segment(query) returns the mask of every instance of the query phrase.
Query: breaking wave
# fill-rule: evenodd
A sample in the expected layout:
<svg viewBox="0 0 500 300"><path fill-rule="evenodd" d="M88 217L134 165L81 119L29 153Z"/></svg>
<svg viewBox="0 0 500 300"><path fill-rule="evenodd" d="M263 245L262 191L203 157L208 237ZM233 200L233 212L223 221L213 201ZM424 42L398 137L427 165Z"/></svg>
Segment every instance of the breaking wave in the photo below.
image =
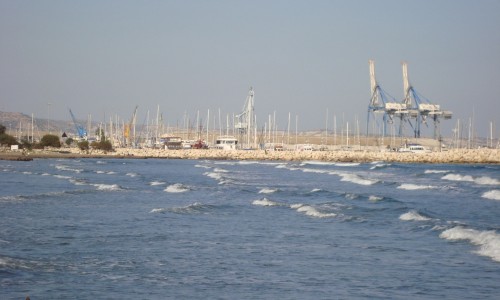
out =
<svg viewBox="0 0 500 300"><path fill-rule="evenodd" d="M427 174L434 174L447 173L451 172L448 170L425 170L424 173Z"/></svg>
<svg viewBox="0 0 500 300"><path fill-rule="evenodd" d="M262 194L270 194L275 192L279 190L277 189L268 188L264 188L262 189L257 193Z"/></svg>
<svg viewBox="0 0 500 300"><path fill-rule="evenodd" d="M377 180L365 179L355 174L339 174L337 175L341 176L341 181L351 182L356 184L363 185L372 185L378 182Z"/></svg>
<svg viewBox="0 0 500 300"><path fill-rule="evenodd" d="M139 176L137 175L139 174L132 172L128 172L130 173L126 173L126 176L133 177Z"/></svg>
<svg viewBox="0 0 500 300"><path fill-rule="evenodd" d="M152 186L162 185L166 184L165 182L157 181L153 181L148 184Z"/></svg>
<svg viewBox="0 0 500 300"><path fill-rule="evenodd" d="M56 165L55 168L62 171L67 171L72 172L79 173L83 171L82 169L78 169L70 168L69 166L63 165Z"/></svg>
<svg viewBox="0 0 500 300"><path fill-rule="evenodd" d="M108 191L115 191L122 190L122 188L117 184L90 184L93 186L97 187L97 190Z"/></svg>
<svg viewBox="0 0 500 300"><path fill-rule="evenodd" d="M277 206L281 205L277 202L272 201L266 198L262 198L264 199L255 200L251 203L254 205L263 206Z"/></svg>
<svg viewBox="0 0 500 300"><path fill-rule="evenodd" d="M412 210L399 216L399 219L405 221L427 221L431 220L430 218L423 216L416 211L414 210Z"/></svg>
<svg viewBox="0 0 500 300"><path fill-rule="evenodd" d="M369 201L373 201L374 202L382 200L384 197L372 195L370 195L368 199Z"/></svg>
<svg viewBox="0 0 500 300"><path fill-rule="evenodd" d="M391 166L391 164L383 163L378 163L373 166L369 168L372 170L385 168Z"/></svg>
<svg viewBox="0 0 500 300"><path fill-rule="evenodd" d="M155 208L150 211L150 213L165 213L188 214L201 214L206 213L214 208L212 205L208 205L197 202L193 203L186 206L185 206L166 208Z"/></svg>
<svg viewBox="0 0 500 300"><path fill-rule="evenodd" d="M441 178L445 180L456 181L473 182L477 184L484 185L500 185L500 181L496 179L485 176L475 178L469 175L452 174L448 174L444 176Z"/></svg>
<svg viewBox="0 0 500 300"><path fill-rule="evenodd" d="M481 197L488 199L495 200L500 200L500 190L493 190L483 193Z"/></svg>
<svg viewBox="0 0 500 300"><path fill-rule="evenodd" d="M292 204L290 207L298 212L305 214L305 215L317 218L330 218L338 216L336 215L338 214L332 213L326 213L318 211L317 209L309 205L299 204Z"/></svg>
<svg viewBox="0 0 500 300"><path fill-rule="evenodd" d="M189 188L179 183L174 183L176 184L169 185L164 191L171 193L181 193L189 191Z"/></svg>
<svg viewBox="0 0 500 300"><path fill-rule="evenodd" d="M472 244L480 247L474 252L480 255L489 257L495 261L500 262L500 235L493 231L480 231L472 229L465 228L461 226L457 226L443 231L439 236L440 238L453 241L462 240L467 240Z"/></svg>
<svg viewBox="0 0 500 300"><path fill-rule="evenodd" d="M396 188L399 188L397 189L410 190L422 190L431 189L435 189L437 188L436 186L426 185L407 184L402 184Z"/></svg>

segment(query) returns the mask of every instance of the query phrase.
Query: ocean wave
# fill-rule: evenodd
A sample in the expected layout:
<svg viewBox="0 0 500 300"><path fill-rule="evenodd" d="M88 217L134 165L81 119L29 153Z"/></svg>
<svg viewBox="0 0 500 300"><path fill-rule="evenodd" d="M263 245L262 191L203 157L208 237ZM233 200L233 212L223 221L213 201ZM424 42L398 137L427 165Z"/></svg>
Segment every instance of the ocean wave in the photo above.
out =
<svg viewBox="0 0 500 300"><path fill-rule="evenodd" d="M300 163L300 166L311 165L317 165L326 166L330 165L331 166L337 164L333 162L316 161L304 161Z"/></svg>
<svg viewBox="0 0 500 300"><path fill-rule="evenodd" d="M118 191L123 189L117 184L91 184L91 185L96 187L98 189L96 190L107 191Z"/></svg>
<svg viewBox="0 0 500 300"><path fill-rule="evenodd" d="M372 185L378 182L377 180L365 179L355 174L350 174L342 173L337 175L341 176L341 181L351 182L356 184L363 185Z"/></svg>
<svg viewBox="0 0 500 300"><path fill-rule="evenodd" d="M384 168L391 166L391 164L383 163L378 163L373 166L369 168L372 170Z"/></svg>
<svg viewBox="0 0 500 300"><path fill-rule="evenodd" d="M183 185L179 183L174 183L176 184L169 185L164 191L171 193L181 193L186 192L190 190L188 187Z"/></svg>
<svg viewBox="0 0 500 300"><path fill-rule="evenodd" d="M332 213L326 213L318 211L317 209L309 205L299 204L292 204L290 207L298 212L302 213L308 216L318 218L330 218L338 216L336 215L338 214Z"/></svg>
<svg viewBox="0 0 500 300"><path fill-rule="evenodd" d="M75 179L71 178L70 180L69 178L69 182L75 185L85 185L89 184L84 180L82 179Z"/></svg>
<svg viewBox="0 0 500 300"><path fill-rule="evenodd" d="M396 188L399 188L397 189L410 190L420 190L431 189L435 189L439 187L429 185L425 185L407 184L402 184Z"/></svg>
<svg viewBox="0 0 500 300"><path fill-rule="evenodd" d="M73 178L71 176L59 175L52 175L56 178L61 179L69 179Z"/></svg>
<svg viewBox="0 0 500 300"><path fill-rule="evenodd" d="M414 210L412 210L399 216L399 219L405 221L427 221L431 220L430 218L423 216L416 211Z"/></svg>
<svg viewBox="0 0 500 300"><path fill-rule="evenodd" d="M214 169L213 171L217 173L227 173L228 171L224 169L220 168L214 168Z"/></svg>
<svg viewBox="0 0 500 300"><path fill-rule="evenodd" d="M333 165L341 167L351 167L358 166L361 164L359 163L336 163Z"/></svg>
<svg viewBox="0 0 500 300"><path fill-rule="evenodd" d="M444 176L441 179L453 181L473 182L477 184L484 185L500 185L500 181L496 179L485 176L475 178L469 175L452 174L448 174Z"/></svg>
<svg viewBox="0 0 500 300"><path fill-rule="evenodd" d="M492 191L488 191L484 193L483 193L481 197L488 199L495 200L500 200L500 190L490 190Z"/></svg>
<svg viewBox="0 0 500 300"><path fill-rule="evenodd" d="M204 165L196 164L195 167L198 168L210 169L212 167Z"/></svg>
<svg viewBox="0 0 500 300"><path fill-rule="evenodd" d="M132 172L128 172L130 173L126 173L126 176L133 177L139 176L137 175L139 174Z"/></svg>
<svg viewBox="0 0 500 300"><path fill-rule="evenodd" d="M195 202L195 203L184 206L167 208L156 208L150 211L150 213L165 213L167 212L179 214L201 214L206 213L214 208L212 205L209 205L198 202Z"/></svg>
<svg viewBox="0 0 500 300"><path fill-rule="evenodd" d="M65 165L56 165L55 168L62 171L67 171L71 172L80 173L84 170L82 169L75 169Z"/></svg>
<svg viewBox="0 0 500 300"><path fill-rule="evenodd" d="M453 241L460 240L468 240L471 244L479 246L479 249L474 252L480 255L489 257L495 261L500 262L500 235L493 231L477 231L479 230L465 228L461 226L457 226L446 230L441 233L439 237L444 239Z"/></svg>
<svg viewBox="0 0 500 300"><path fill-rule="evenodd" d="M254 205L263 206L279 206L280 204L278 202L272 201L266 198L262 198L264 199L255 200L251 203Z"/></svg>
<svg viewBox="0 0 500 300"><path fill-rule="evenodd" d="M448 173L451 171L447 170L426 170L425 169L424 174L435 174Z"/></svg>
<svg viewBox="0 0 500 300"><path fill-rule="evenodd" d="M370 195L368 199L369 201L373 201L374 202L379 201L384 199L384 197L380 196Z"/></svg>
<svg viewBox="0 0 500 300"><path fill-rule="evenodd" d="M206 172L203 174L213 179L218 180L222 180L222 175L218 173L214 172Z"/></svg>
<svg viewBox="0 0 500 300"><path fill-rule="evenodd" d="M257 193L262 194L270 194L275 192L279 190L277 189L267 188L263 188Z"/></svg>
<svg viewBox="0 0 500 300"><path fill-rule="evenodd" d="M148 184L152 186L162 185L166 184L166 182L158 181L153 181Z"/></svg>
<svg viewBox="0 0 500 300"><path fill-rule="evenodd" d="M323 191L323 190L319 188L315 188L311 190L310 193L314 193Z"/></svg>

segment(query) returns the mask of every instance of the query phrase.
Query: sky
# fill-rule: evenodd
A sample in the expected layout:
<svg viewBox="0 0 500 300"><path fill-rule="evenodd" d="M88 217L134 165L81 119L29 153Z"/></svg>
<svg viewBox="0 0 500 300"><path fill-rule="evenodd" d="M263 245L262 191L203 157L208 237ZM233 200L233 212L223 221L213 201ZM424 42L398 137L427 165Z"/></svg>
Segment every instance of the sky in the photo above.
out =
<svg viewBox="0 0 500 300"><path fill-rule="evenodd" d="M68 109L72 110L78 119L107 120L112 116L128 121L138 104L138 123L145 122L148 110L152 120L159 104L165 124L182 126L185 114L193 121L199 111L204 123L209 109L212 118L221 111L222 119L242 110L250 86L254 87L257 122L260 129L272 114L276 114L278 128L285 130L290 113L293 129L297 119L299 131L332 128L334 118L339 129L343 120L352 124L358 119L364 132L371 93L368 60L374 59L377 80L381 87L398 101L404 99L401 61L407 61L410 83L419 94L454 114L452 120L442 121L442 135L451 136L458 119L464 125L473 117L477 135L489 136L490 122L494 122L495 136L500 137L500 0L413 0L357 0L347 1L267 0L242 1L236 0L120 1L55 1L0 0L0 111L20 112L40 118L71 120ZM432 135L432 122L428 129L423 128L423 135Z"/></svg>

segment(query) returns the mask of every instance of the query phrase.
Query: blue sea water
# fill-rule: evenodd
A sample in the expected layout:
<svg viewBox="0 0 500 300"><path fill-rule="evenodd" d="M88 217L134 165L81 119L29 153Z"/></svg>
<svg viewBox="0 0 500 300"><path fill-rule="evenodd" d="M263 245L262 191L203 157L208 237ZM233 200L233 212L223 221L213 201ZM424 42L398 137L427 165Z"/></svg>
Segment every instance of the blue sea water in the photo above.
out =
<svg viewBox="0 0 500 300"><path fill-rule="evenodd" d="M75 160L37 159L30 162L0 161L0 299L23 299L28 295L33 299L403 299L500 299L500 165L448 165L377 163L356 164L352 163L212 161L141 159L89 159Z"/></svg>

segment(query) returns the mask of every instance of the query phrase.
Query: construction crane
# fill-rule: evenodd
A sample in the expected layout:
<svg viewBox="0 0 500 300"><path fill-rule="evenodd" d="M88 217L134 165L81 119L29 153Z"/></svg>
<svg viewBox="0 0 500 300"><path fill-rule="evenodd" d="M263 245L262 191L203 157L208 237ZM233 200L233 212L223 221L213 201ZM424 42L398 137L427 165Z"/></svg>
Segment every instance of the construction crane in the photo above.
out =
<svg viewBox="0 0 500 300"><path fill-rule="evenodd" d="M251 137L255 132L255 123L254 116L255 118L254 109L254 92L253 87L250 87L243 109L241 113L235 116L235 127L238 131L241 136L246 136L246 146L248 147L250 144Z"/></svg>
<svg viewBox="0 0 500 300"><path fill-rule="evenodd" d="M396 101L394 97L391 96L381 88L376 79L375 74L374 60L369 60L371 95L370 102L368 107L367 126L366 134L369 135L370 119L371 115L378 127L380 126L379 121L376 116L382 114L382 133L385 137L387 133L387 123L393 124L395 116L400 117L400 121L407 112L405 105Z"/></svg>
<svg viewBox="0 0 500 300"><path fill-rule="evenodd" d="M79 138L82 139L87 139L87 132L84 128L83 126L82 126L77 122L75 117L70 108L69 111L71 116L76 130Z"/></svg>
<svg viewBox="0 0 500 300"><path fill-rule="evenodd" d="M402 63L404 98L402 102L409 113L404 116L406 122L408 122L414 131L414 137L419 138L421 134L421 124L425 124L427 127L427 122L428 118L432 119L434 123L434 138L436 139L440 137L439 128L440 118L451 119L453 113L449 111L442 111L439 104L433 104L427 99L416 92L416 91L410 83L408 76L407 63L403 61ZM403 135L403 122L401 122L400 129L400 135ZM412 119L414 119L414 124L412 123Z"/></svg>

